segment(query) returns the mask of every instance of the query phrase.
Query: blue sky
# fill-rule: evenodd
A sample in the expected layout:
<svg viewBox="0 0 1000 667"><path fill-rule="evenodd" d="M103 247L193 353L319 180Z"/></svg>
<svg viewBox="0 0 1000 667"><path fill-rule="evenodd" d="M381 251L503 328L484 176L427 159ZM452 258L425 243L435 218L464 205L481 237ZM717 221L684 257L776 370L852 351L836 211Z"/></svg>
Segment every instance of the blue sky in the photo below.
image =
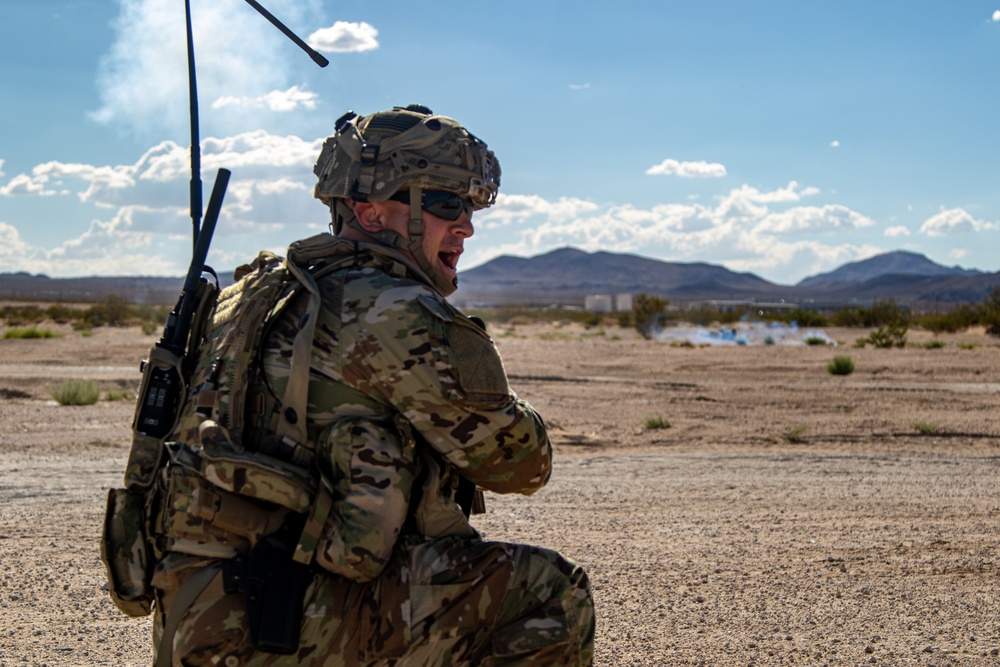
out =
<svg viewBox="0 0 1000 667"><path fill-rule="evenodd" d="M263 4L332 61L322 70L242 0L193 0L206 200L218 166L234 172L208 263L228 270L266 248L282 253L291 241L326 229L328 211L311 197L313 162L335 119L349 108L364 113L417 101L460 121L495 150L503 168L501 195L495 208L475 214L476 236L467 244L461 267L470 268L503 253L530 257L563 246L631 253L670 261L715 263L784 284L883 252L906 248L940 263L992 271L1000 270L1000 137L996 116L1000 103L1000 0L948 2L670 0L457 2L269 0ZM183 275L189 260L187 91L183 0L0 0L0 272L23 271L53 275Z"/></svg>

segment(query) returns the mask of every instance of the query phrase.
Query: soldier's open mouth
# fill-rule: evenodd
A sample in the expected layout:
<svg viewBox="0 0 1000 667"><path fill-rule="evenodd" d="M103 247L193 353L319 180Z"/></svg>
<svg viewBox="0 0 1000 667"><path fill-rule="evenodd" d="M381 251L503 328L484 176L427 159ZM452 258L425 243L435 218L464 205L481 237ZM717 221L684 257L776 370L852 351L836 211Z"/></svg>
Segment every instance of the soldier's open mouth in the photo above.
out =
<svg viewBox="0 0 1000 667"><path fill-rule="evenodd" d="M438 253L438 256L442 264L453 271L457 271L457 265L461 254L461 250L456 250L452 251L443 251Z"/></svg>

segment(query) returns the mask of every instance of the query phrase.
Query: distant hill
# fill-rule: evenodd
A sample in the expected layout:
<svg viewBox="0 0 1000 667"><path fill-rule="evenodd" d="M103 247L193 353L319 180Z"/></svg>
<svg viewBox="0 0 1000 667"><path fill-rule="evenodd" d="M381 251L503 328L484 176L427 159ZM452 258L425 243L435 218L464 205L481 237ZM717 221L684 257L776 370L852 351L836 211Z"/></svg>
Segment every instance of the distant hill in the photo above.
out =
<svg viewBox="0 0 1000 667"><path fill-rule="evenodd" d="M894 251L863 260L846 264L832 271L803 279L796 286L801 287L831 286L839 284L857 284L888 275L937 276L972 276L983 275L982 271L965 269L958 267L945 267L932 261L924 255L906 251Z"/></svg>
<svg viewBox="0 0 1000 667"><path fill-rule="evenodd" d="M942 266L917 253L898 251L847 264L833 271L808 278L793 286L774 284L751 273L738 273L713 264L665 262L633 255L604 252L589 253L573 248L563 248L530 258L503 256L460 274L459 289L454 298L461 303L582 303L584 297L591 294L644 293L661 296L676 302L702 300L743 300L801 302L816 307L835 307L852 302L863 303L892 298L915 307L930 307L944 304L981 301L994 289L1000 286L1000 274Z"/></svg>
<svg viewBox="0 0 1000 667"><path fill-rule="evenodd" d="M835 308L847 303L865 304L891 298L911 307L934 308L959 303L980 302L1000 285L1000 273L987 273L936 264L923 255L899 250L845 265L833 271L808 278L793 286L774 284L751 273L735 272L718 265L701 262L689 263L667 262L625 253L589 252L567 247L529 258L502 256L460 274L459 288L453 299L458 305L481 303L487 304L582 305L586 296L596 294L643 293L661 296L675 303L709 300L752 300L763 302L803 303L816 308ZM95 277L59 279L24 273L0 274L0 299L31 299L55 301L101 301L114 294L136 303L174 304L181 290L184 278L144 277ZM223 286L231 283L231 271L219 272Z"/></svg>
<svg viewBox="0 0 1000 667"><path fill-rule="evenodd" d="M91 302L102 301L111 295L117 295L133 303L148 303L163 304L176 302L184 283L184 278L156 277L106 277L54 278L44 275L34 275L21 272L12 274L0 274L0 298L74 302Z"/></svg>
<svg viewBox="0 0 1000 667"><path fill-rule="evenodd" d="M642 292L677 298L691 299L772 297L780 299L790 288L771 283L751 273L737 273L723 267L702 262L694 263L665 262L633 255L600 251L589 253L573 248L562 248L530 258L502 256L475 268L460 272L457 299L468 301L494 301L498 299L526 302L551 301L555 303L580 302L588 294L635 293Z"/></svg>

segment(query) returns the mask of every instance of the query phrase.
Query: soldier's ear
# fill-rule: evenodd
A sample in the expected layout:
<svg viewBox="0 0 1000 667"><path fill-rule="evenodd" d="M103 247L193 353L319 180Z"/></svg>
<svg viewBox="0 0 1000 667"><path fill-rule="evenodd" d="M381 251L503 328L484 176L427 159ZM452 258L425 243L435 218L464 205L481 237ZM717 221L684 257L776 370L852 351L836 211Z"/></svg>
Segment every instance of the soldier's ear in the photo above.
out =
<svg viewBox="0 0 1000 667"><path fill-rule="evenodd" d="M356 217L361 227L366 231L372 233L381 231L384 227L382 222L379 208L374 204L370 202L353 202L353 209Z"/></svg>

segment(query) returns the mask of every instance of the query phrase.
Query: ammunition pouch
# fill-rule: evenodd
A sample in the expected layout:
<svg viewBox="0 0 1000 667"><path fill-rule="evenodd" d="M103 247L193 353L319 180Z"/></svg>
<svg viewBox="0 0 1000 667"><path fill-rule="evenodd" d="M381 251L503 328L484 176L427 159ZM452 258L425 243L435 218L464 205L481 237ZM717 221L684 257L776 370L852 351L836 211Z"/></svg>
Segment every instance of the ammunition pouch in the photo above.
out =
<svg viewBox="0 0 1000 667"><path fill-rule="evenodd" d="M159 537L162 550L212 558L228 559L247 552L263 537L276 531L292 512L285 508L219 488L188 468L171 463L164 469L161 501L157 503L153 524Z"/></svg>
<svg viewBox="0 0 1000 667"><path fill-rule="evenodd" d="M154 563L151 552L147 519L147 494L131 492L125 489L110 489L100 545L100 557L106 569L109 593L115 605L124 613L133 617L150 615L153 596L151 580Z"/></svg>

